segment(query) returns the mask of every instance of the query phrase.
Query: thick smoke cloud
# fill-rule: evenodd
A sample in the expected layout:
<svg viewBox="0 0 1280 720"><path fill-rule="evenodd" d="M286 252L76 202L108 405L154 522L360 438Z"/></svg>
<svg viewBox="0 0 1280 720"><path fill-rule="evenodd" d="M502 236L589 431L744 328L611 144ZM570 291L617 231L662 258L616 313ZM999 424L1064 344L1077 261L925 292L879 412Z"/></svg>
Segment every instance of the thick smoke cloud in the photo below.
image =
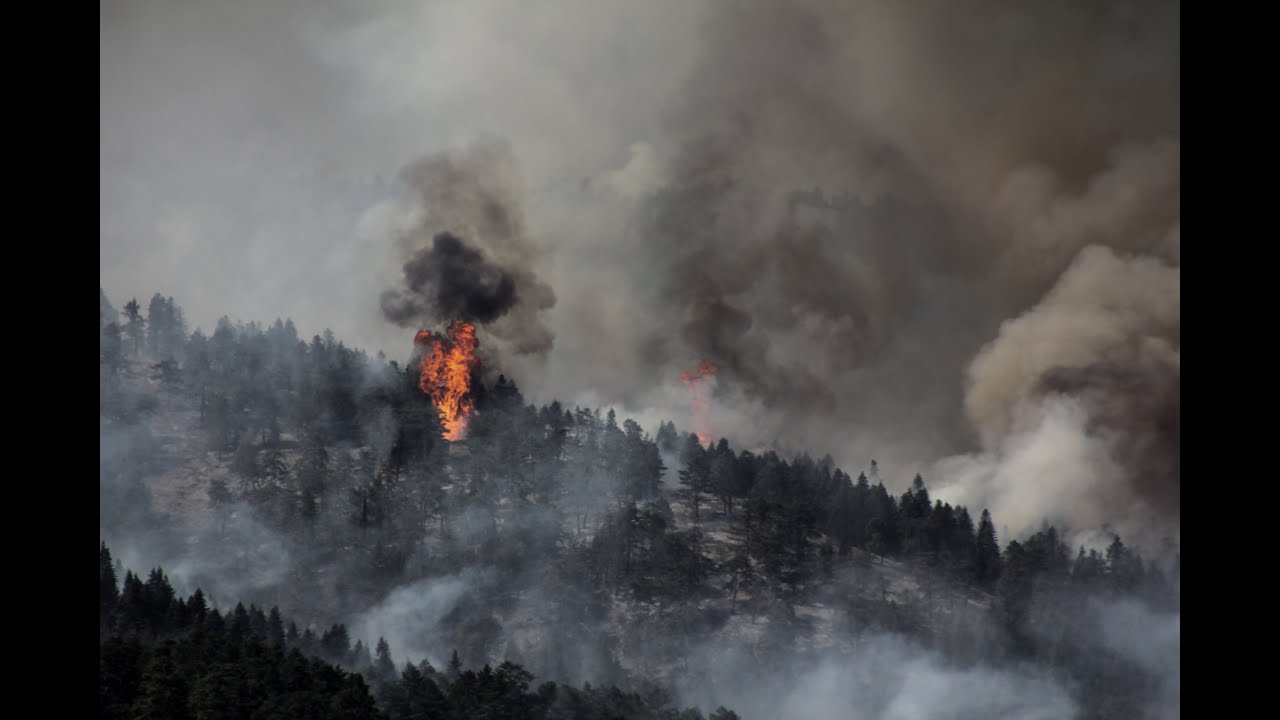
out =
<svg viewBox="0 0 1280 720"><path fill-rule="evenodd" d="M530 270L537 254L527 238L517 199L518 180L509 147L503 142L492 141L472 146L465 154L429 156L405 168L401 176L418 203L414 226L398 238L402 249L413 253L403 266L405 289L388 289L381 296L381 306L386 318L403 327L463 320L481 324L518 354L545 353L551 348L555 335L545 326L541 313L555 305L555 293ZM475 238L476 247L468 243L463 237Z"/></svg>

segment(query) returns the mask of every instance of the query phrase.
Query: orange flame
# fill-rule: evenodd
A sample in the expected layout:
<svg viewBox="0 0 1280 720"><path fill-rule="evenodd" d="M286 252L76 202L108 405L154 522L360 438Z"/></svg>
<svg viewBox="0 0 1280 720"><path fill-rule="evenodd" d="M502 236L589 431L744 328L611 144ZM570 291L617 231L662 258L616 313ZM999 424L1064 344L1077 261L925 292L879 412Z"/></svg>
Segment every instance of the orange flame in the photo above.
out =
<svg viewBox="0 0 1280 720"><path fill-rule="evenodd" d="M685 384L692 396L692 422L696 436L704 447L709 447L712 441L712 436L706 414L710 404L708 384L712 390L715 385L715 374L718 369L716 365L704 359L694 371L681 373L680 378L681 382Z"/></svg>
<svg viewBox="0 0 1280 720"><path fill-rule="evenodd" d="M464 433L474 403L469 393L472 373L478 362L475 352L478 345L473 324L455 320L447 329L447 338L423 330L418 332L414 340L415 344L429 349L421 363L420 389L432 399L444 428L443 437L450 441L460 440Z"/></svg>

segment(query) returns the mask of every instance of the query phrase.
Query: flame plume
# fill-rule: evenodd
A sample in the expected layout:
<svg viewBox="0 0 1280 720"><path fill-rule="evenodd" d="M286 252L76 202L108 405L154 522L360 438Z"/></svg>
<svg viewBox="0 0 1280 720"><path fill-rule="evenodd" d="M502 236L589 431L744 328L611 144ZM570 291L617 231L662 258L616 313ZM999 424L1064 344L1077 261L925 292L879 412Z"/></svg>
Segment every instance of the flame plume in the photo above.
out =
<svg viewBox="0 0 1280 720"><path fill-rule="evenodd" d="M699 364L695 370L681 373L680 379L687 387L692 397L692 422L696 436L704 447L709 447L713 439L706 414L710 404L710 392L715 386L715 374L718 369L716 365L704 359Z"/></svg>
<svg viewBox="0 0 1280 720"><path fill-rule="evenodd" d="M447 328L447 338L425 330L419 331L413 342L424 349L419 386L431 399L437 409L443 428L443 438L455 442L463 437L473 405L470 390L472 373L479 362L475 352L478 345L473 324L456 320Z"/></svg>

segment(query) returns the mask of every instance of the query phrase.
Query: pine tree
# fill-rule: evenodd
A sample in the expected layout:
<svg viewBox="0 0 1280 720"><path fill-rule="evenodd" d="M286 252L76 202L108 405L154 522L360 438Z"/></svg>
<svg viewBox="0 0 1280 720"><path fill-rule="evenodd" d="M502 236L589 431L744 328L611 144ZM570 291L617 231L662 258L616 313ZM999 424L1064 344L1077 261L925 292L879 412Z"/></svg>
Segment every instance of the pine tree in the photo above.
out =
<svg viewBox="0 0 1280 720"><path fill-rule="evenodd" d="M135 298L125 305L124 310L126 321L124 332L131 342L134 356L140 356L145 335L145 322L141 313L141 307Z"/></svg>
<svg viewBox="0 0 1280 720"><path fill-rule="evenodd" d="M655 441L660 451L670 453L676 452L678 442L678 434L675 429L674 423L668 421L660 422L659 428L655 436Z"/></svg>
<svg viewBox="0 0 1280 720"><path fill-rule="evenodd" d="M371 720L382 717L360 674L351 674L344 678L341 685L328 701L328 717L339 718L350 718L354 720Z"/></svg>
<svg viewBox="0 0 1280 720"><path fill-rule="evenodd" d="M433 679L409 663L401 676L402 691L399 695L403 704L388 708L394 717L412 720L433 720L446 717L448 708L454 704L452 700L453 692L448 699ZM462 676L460 665L455 676ZM465 715L454 715L458 717L465 717Z"/></svg>
<svg viewBox="0 0 1280 720"><path fill-rule="evenodd" d="M323 656L332 662L341 663L345 661L350 651L350 640L346 627L341 624L334 624L322 636L320 640L320 648Z"/></svg>
<svg viewBox="0 0 1280 720"><path fill-rule="evenodd" d="M991 518L988 510L984 508L977 531L974 564L974 579L980 587L989 590L993 588L996 581L1000 576L1002 563L1000 550Z"/></svg>
<svg viewBox="0 0 1280 720"><path fill-rule="evenodd" d="M282 618L277 606L273 606L270 610L267 618L266 641L268 645L275 647L284 648L286 639L284 626L283 628Z"/></svg>
<svg viewBox="0 0 1280 720"><path fill-rule="evenodd" d="M966 507L961 506L956 509L954 522L948 544L950 560L950 570L954 577L973 577L975 572L974 567L976 556L976 529Z"/></svg>
<svg viewBox="0 0 1280 720"><path fill-rule="evenodd" d="M110 632L111 624L119 598L119 592L115 570L110 553L104 542L100 542L100 633L103 637Z"/></svg>
<svg viewBox="0 0 1280 720"><path fill-rule="evenodd" d="M148 307L147 322L147 345L150 355L154 358L161 358L163 350L168 350L165 346L170 328L169 309L164 298L157 292L151 299Z"/></svg>
<svg viewBox="0 0 1280 720"><path fill-rule="evenodd" d="M208 612L208 606L202 589L198 587L192 595L188 598L187 605L188 615L192 622L198 625L203 622Z"/></svg>
<svg viewBox="0 0 1280 720"><path fill-rule="evenodd" d="M684 487L682 495L695 523L700 520L699 503L701 493L707 489L710 473L710 460L708 452L703 448L696 435L690 434L686 436L685 446L682 451L681 460L683 466L679 473L680 484Z"/></svg>
<svg viewBox="0 0 1280 720"><path fill-rule="evenodd" d="M388 681L394 679L395 671L395 665L391 658L388 644L384 638L380 637L376 647L376 657L374 667L374 673L377 678L382 681Z"/></svg>
<svg viewBox="0 0 1280 720"><path fill-rule="evenodd" d="M1023 625L1030 611L1036 571L1033 560L1022 544L1012 540L1007 547L1002 570L993 588L998 600L996 608L1007 629L1024 642Z"/></svg>
<svg viewBox="0 0 1280 720"><path fill-rule="evenodd" d="M101 328L100 341L100 363L108 372L110 376L115 376L124 365L124 345L122 339L122 331L118 323L112 322Z"/></svg>
<svg viewBox="0 0 1280 720"><path fill-rule="evenodd" d="M1125 546L1118 536L1114 536L1112 543L1108 546L1105 553L1106 561L1106 572L1109 586L1113 591L1121 593L1129 593L1134 591L1142 581L1143 572L1142 560Z"/></svg>
<svg viewBox="0 0 1280 720"><path fill-rule="evenodd" d="M828 508L826 518L825 531L836 539L838 554L842 557L847 556L850 548L853 544L853 530L856 522L854 504L855 488L850 484L848 477L837 471L836 479L837 483Z"/></svg>
<svg viewBox="0 0 1280 720"><path fill-rule="evenodd" d="M248 639L250 636L250 628L251 622L249 614L242 602L238 602L232 612L228 614L228 631L232 640L238 643Z"/></svg>
<svg viewBox="0 0 1280 720"><path fill-rule="evenodd" d="M192 717L188 703L188 683L173 654L173 646L168 643L162 643L151 650L150 658L143 671L137 698L132 705L131 717L142 718L164 718L174 720L182 720Z"/></svg>
<svg viewBox="0 0 1280 720"><path fill-rule="evenodd" d="M372 659L367 648L360 639L358 639L348 655L341 664L352 669L356 672L368 672L368 669L372 667Z"/></svg>
<svg viewBox="0 0 1280 720"><path fill-rule="evenodd" d="M249 608L249 634L256 642L266 644L268 641L268 621L267 616L260 608L252 603Z"/></svg>
<svg viewBox="0 0 1280 720"><path fill-rule="evenodd" d="M731 517L733 513L733 498L737 488L737 470L734 456L729 448L726 440L722 438L714 451L709 470L709 485L721 502L723 513L727 516Z"/></svg>

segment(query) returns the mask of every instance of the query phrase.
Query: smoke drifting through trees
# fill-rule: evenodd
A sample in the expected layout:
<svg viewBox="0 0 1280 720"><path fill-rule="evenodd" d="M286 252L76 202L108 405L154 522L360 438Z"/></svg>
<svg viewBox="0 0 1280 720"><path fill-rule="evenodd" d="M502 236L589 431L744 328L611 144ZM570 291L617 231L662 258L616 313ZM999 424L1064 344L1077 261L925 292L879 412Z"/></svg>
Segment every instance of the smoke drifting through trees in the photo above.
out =
<svg viewBox="0 0 1280 720"><path fill-rule="evenodd" d="M180 348L110 343L122 333L110 301L101 303L103 480L100 485L103 535L133 568L165 565L184 592L202 586L214 604L270 603L322 628L341 621L363 633L391 634L397 659L439 663L455 647L468 664L512 658L550 680L634 685L642 679L660 681L705 708L738 697L757 713L882 714L937 702L936 686L970 717L1029 711L1029 697L1053 698L1054 708L1149 707L1155 693L1176 698L1177 670L1150 660L1139 642L1127 642L1100 669L1090 598L1130 599L1141 605L1124 616L1157 628L1165 645L1176 644L1178 568L1171 552L1149 565L1114 537L1104 556L1081 551L1074 563L1054 528L999 545L993 517L932 499L922 477L896 499L876 472L853 479L830 459L737 451L724 439L708 447L665 423L652 438L633 420L583 408L529 405L507 379L475 385L477 407L465 437L447 444L416 368L370 358L329 336L302 343L290 323L238 326L223 321L210 339L197 329ZM181 315L166 301L139 322L164 324ZM1101 678L1079 693L1054 673ZM865 671L916 679L893 691ZM836 686L826 680L849 672L865 680ZM1027 669L1006 661L1013 651L1029 654Z"/></svg>

